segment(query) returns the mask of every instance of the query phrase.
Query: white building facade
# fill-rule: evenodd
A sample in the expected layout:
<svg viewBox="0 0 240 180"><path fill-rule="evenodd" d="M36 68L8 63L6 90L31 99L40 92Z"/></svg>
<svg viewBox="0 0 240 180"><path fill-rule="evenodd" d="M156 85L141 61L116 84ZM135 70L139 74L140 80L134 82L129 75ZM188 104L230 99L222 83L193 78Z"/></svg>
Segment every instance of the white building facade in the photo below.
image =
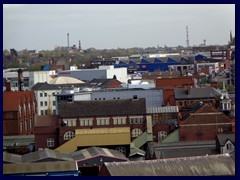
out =
<svg viewBox="0 0 240 180"><path fill-rule="evenodd" d="M49 71L37 71L29 72L29 85L30 89L31 87L39 82L40 83L46 82L48 83L54 78L52 77L56 75L56 74L55 70L51 70Z"/></svg>
<svg viewBox="0 0 240 180"><path fill-rule="evenodd" d="M128 78L127 73L127 68L114 68L114 66L99 66L99 69L86 69L70 70L62 71L58 73L58 76L66 76L76 78L85 81L90 81L94 79L112 79L115 75L116 77L116 79L123 83L127 83Z"/></svg>

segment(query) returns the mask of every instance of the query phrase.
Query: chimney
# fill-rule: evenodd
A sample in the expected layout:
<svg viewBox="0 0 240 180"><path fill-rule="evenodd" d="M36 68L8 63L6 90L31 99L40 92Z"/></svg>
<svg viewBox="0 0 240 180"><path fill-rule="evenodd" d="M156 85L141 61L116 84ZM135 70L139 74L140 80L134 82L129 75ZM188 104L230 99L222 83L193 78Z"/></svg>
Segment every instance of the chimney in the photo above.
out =
<svg viewBox="0 0 240 180"><path fill-rule="evenodd" d="M6 90L7 92L11 92L11 85L10 81L7 81L6 84Z"/></svg>
<svg viewBox="0 0 240 180"><path fill-rule="evenodd" d="M23 74L23 70L22 69L18 69L18 89L19 91L23 91L23 85L24 81Z"/></svg>

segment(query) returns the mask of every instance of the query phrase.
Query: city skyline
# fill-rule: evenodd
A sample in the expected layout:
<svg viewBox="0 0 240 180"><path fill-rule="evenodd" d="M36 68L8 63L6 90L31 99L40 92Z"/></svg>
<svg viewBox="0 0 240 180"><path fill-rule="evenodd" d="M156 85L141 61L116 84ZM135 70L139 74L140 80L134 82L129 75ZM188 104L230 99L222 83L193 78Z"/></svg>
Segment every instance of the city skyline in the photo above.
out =
<svg viewBox="0 0 240 180"><path fill-rule="evenodd" d="M207 45L224 45L228 43L230 32L235 36L235 4L177 4L117 4L83 4L73 5L67 4L61 5L57 4L39 5L5 5L3 7L3 49L9 49L13 48L19 50L25 49L48 50L52 50L57 46L67 46L67 33L69 33L69 43L71 47L74 43L77 47L80 39L82 50L93 47L99 49L109 49L139 47L141 48L163 46L175 47L179 45L186 47L186 27L188 25L189 45L192 46L203 44L205 39Z"/></svg>

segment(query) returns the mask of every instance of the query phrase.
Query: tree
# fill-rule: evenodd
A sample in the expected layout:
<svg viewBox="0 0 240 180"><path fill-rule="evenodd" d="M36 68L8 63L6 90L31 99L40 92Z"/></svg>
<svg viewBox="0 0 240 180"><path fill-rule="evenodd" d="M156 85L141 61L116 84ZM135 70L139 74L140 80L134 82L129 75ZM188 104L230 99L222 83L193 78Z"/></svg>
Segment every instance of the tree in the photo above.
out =
<svg viewBox="0 0 240 180"><path fill-rule="evenodd" d="M10 53L6 48L3 52L4 57L5 56L9 56L10 54Z"/></svg>

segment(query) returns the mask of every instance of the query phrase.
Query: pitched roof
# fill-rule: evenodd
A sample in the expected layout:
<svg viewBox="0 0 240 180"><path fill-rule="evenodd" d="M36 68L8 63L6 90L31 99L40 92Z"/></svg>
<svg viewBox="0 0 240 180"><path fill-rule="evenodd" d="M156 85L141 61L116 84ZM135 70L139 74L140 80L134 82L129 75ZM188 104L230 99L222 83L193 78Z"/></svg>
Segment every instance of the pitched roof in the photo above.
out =
<svg viewBox="0 0 240 180"><path fill-rule="evenodd" d="M163 107L151 107L147 109L147 113L178 113L179 111L178 106L165 106Z"/></svg>
<svg viewBox="0 0 240 180"><path fill-rule="evenodd" d="M59 87L55 85L49 84L46 82L42 83L38 83L34 85L31 89L34 91L43 90L55 90L59 89Z"/></svg>
<svg viewBox="0 0 240 180"><path fill-rule="evenodd" d="M174 158L168 159L163 159L153 160L141 161L119 162L109 163L105 163L103 168L107 169L107 170L111 176L219 176L223 175L230 176L235 176L235 164L229 154L222 154L220 155L199 156L191 157ZM100 174L101 176L101 171Z"/></svg>
<svg viewBox="0 0 240 180"><path fill-rule="evenodd" d="M18 164L22 163L22 156L17 154L7 153L9 152L3 152L3 162L6 163L13 163Z"/></svg>
<svg viewBox="0 0 240 180"><path fill-rule="evenodd" d="M109 157L116 158L124 160L128 160L123 154L116 150L106 149L107 148L93 147L89 147L89 148L77 151L72 153L71 155L74 160L81 161L88 159L93 158L97 156L104 156Z"/></svg>
<svg viewBox="0 0 240 180"><path fill-rule="evenodd" d="M60 117L79 117L100 116L111 116L118 115L116 116L137 115L141 115L146 114L146 104L145 99L141 98L143 99L132 99L122 100L124 99L116 100L96 101L77 101L73 103L71 103L61 102L59 109L60 111Z"/></svg>
<svg viewBox="0 0 240 180"><path fill-rule="evenodd" d="M75 161L65 161L61 162L57 161L59 162L45 162L31 163L13 164L4 164L3 167L3 174L6 175L12 175L16 174L20 175L30 173L43 173L45 174L47 172L62 172L66 173L66 171L71 172L77 171L78 169L77 165Z"/></svg>
<svg viewBox="0 0 240 180"><path fill-rule="evenodd" d="M191 88L189 92L189 94L187 94L187 89L174 89L175 98L176 100L185 99L192 99L209 98L215 98L215 96L220 95L222 94L215 89L215 88L210 87L208 88Z"/></svg>
<svg viewBox="0 0 240 180"><path fill-rule="evenodd" d="M105 88L106 87L110 84L115 81L120 83L121 85L121 82L115 79L94 79L89 82L89 87L91 87L98 88L96 87Z"/></svg>
<svg viewBox="0 0 240 180"><path fill-rule="evenodd" d="M34 152L29 153L22 156L23 163L30 162L35 162L44 161L46 159L50 159L48 158L55 159L57 161L71 161L72 159L71 155L67 153L56 151L48 149L45 149L41 150Z"/></svg>
<svg viewBox="0 0 240 180"><path fill-rule="evenodd" d="M218 134L217 137L218 140L220 145L223 146L224 146L227 141L230 140L234 145L235 143L235 134L231 133L232 134Z"/></svg>
<svg viewBox="0 0 240 180"><path fill-rule="evenodd" d="M83 84L84 82L78 79L71 77L61 76L56 78L55 78L50 81L49 84L54 84L56 85L59 84L57 85L62 84Z"/></svg>
<svg viewBox="0 0 240 180"><path fill-rule="evenodd" d="M36 102L35 97L35 95L33 91L22 91L10 92L7 91L3 92L3 111L18 111L19 109L19 105L23 103L34 102Z"/></svg>

